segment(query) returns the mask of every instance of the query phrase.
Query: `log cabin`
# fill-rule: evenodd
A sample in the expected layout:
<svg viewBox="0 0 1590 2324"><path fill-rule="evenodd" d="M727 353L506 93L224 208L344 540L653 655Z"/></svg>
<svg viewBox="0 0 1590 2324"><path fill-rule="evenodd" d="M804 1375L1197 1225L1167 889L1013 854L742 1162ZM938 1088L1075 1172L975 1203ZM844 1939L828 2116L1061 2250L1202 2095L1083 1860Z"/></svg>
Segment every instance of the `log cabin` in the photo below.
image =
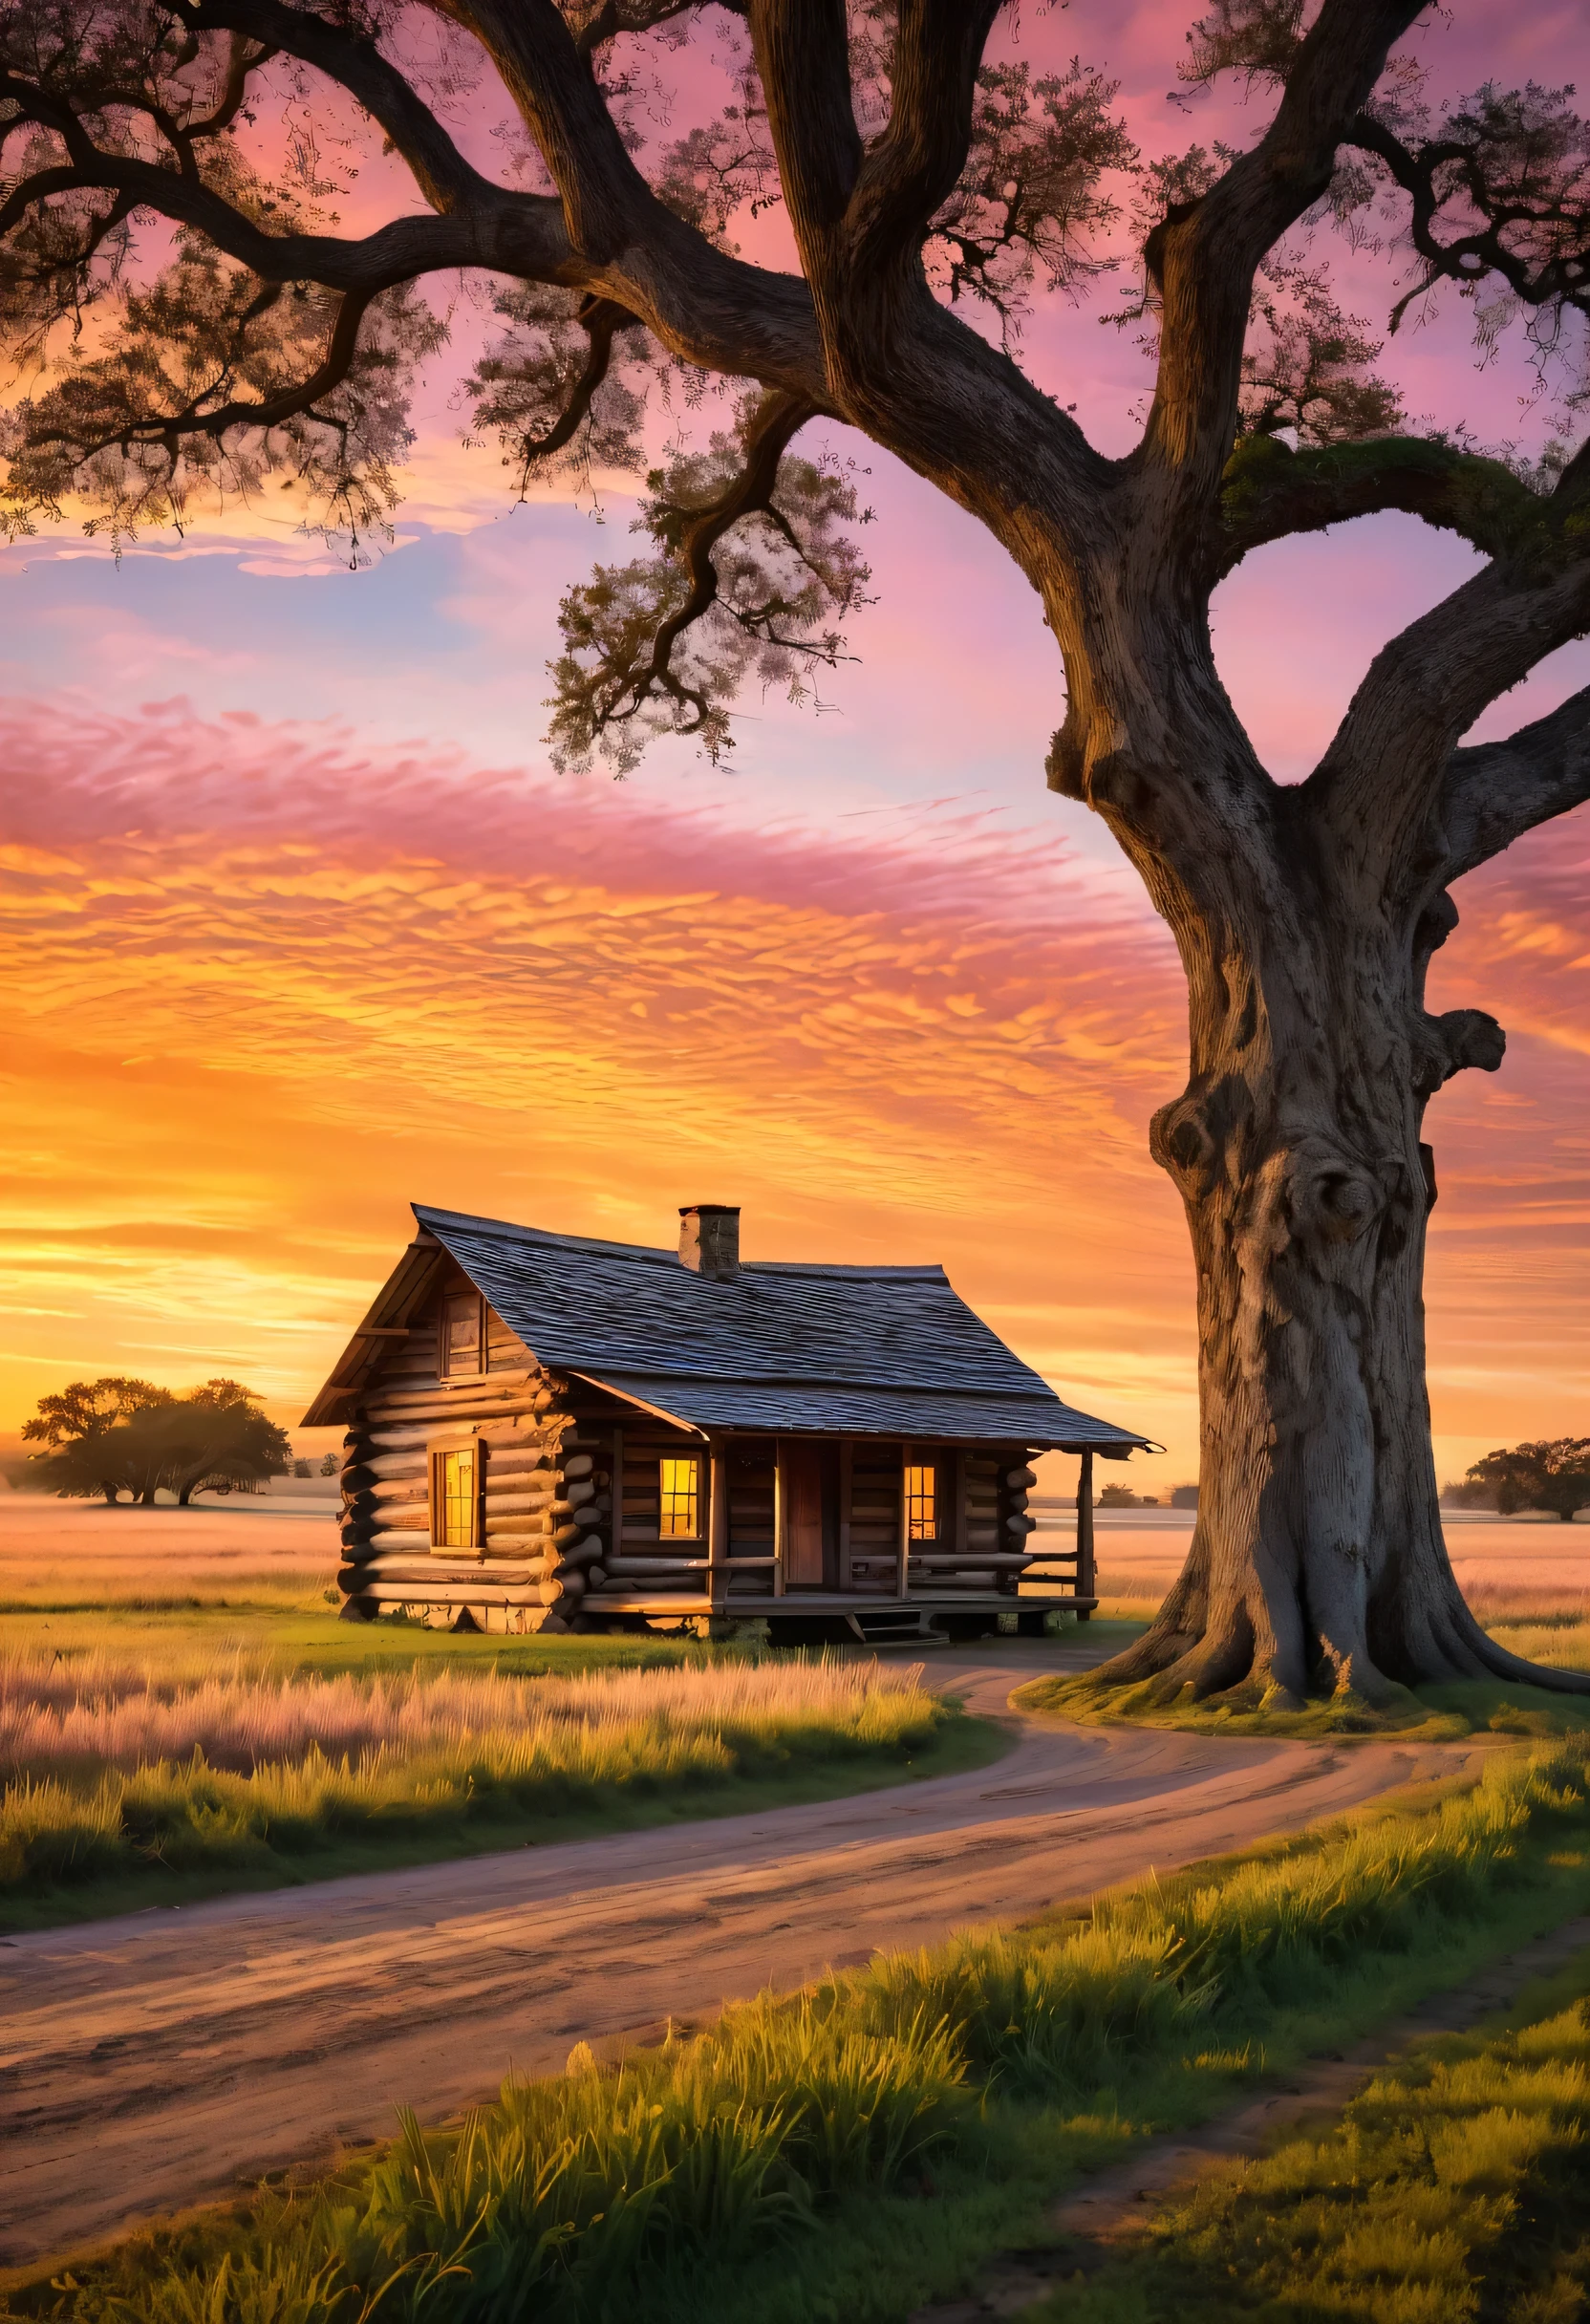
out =
<svg viewBox="0 0 1590 2324"><path fill-rule="evenodd" d="M1149 1439L1069 1408L957 1297L942 1268L740 1260L738 1208L698 1203L680 1209L678 1248L634 1247L414 1205L418 1231L311 1409L304 1425L345 1424L342 1613L358 1621L397 1608L435 1624L515 1632L663 1627L724 1636L737 1624L763 1621L774 1639L975 1637L1000 1627L1038 1632L1052 1610L1093 1611L1092 1459L1123 1460ZM1077 1539L1042 1551L1027 1506L1034 1455L1054 1449L1081 1455Z"/></svg>

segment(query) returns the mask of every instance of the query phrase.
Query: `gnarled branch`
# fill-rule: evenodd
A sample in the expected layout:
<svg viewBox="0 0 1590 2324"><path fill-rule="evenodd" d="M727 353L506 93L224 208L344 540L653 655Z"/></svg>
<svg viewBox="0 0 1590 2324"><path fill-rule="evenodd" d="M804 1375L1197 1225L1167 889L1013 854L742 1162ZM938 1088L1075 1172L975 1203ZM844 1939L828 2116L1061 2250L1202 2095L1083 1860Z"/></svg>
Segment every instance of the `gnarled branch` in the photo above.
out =
<svg viewBox="0 0 1590 2324"><path fill-rule="evenodd" d="M1277 436L1257 435L1241 439L1225 467L1217 569L1222 577L1255 549L1274 541L1392 508L1416 515L1434 527L1454 531L1489 556L1516 556L1533 540L1542 549L1561 531L1558 512L1500 461L1430 439L1386 437L1294 451Z"/></svg>
<svg viewBox="0 0 1590 2324"><path fill-rule="evenodd" d="M927 224L956 184L970 150L978 68L999 0L901 0L893 60L892 107L887 130L863 159L846 221L849 261L858 282L886 273L905 258L916 267Z"/></svg>
<svg viewBox="0 0 1590 2324"><path fill-rule="evenodd" d="M196 0L183 12L194 31L224 30L298 58L345 90L380 128L405 161L427 204L442 214L495 197L501 191L474 168L407 78L382 55L375 42L286 0Z"/></svg>
<svg viewBox="0 0 1590 2324"><path fill-rule="evenodd" d="M1449 876L1455 877L1492 859L1526 831L1590 800L1590 690L1587 686L1544 718L1517 730L1504 741L1463 747L1451 753L1443 775L1438 806L1451 865Z"/></svg>
<svg viewBox="0 0 1590 2324"><path fill-rule="evenodd" d="M1322 760L1304 786L1304 805L1321 841L1394 891L1433 872L1441 880L1453 875L1435 829L1442 787L1460 738L1486 707L1520 680L1550 652L1590 628L1590 556L1568 561L1524 557L1491 564L1387 644L1372 662Z"/></svg>
<svg viewBox="0 0 1590 2324"><path fill-rule="evenodd" d="M1420 0L1326 0L1287 72L1278 111L1263 138L1203 195L1151 236L1148 258L1162 286L1163 314L1159 377L1142 453L1149 463L1184 473L1188 491L1200 499L1213 494L1236 430L1241 359L1255 272L1262 257L1329 186L1339 144L1362 111L1393 44L1420 13Z"/></svg>

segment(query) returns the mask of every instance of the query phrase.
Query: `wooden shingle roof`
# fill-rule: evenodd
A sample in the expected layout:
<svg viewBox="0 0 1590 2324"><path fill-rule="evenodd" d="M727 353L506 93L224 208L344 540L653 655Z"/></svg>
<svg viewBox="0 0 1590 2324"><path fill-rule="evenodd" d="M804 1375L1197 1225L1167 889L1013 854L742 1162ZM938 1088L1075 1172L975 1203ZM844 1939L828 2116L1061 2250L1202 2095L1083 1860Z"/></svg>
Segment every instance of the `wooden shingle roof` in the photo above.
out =
<svg viewBox="0 0 1590 2324"><path fill-rule="evenodd" d="M940 1266L858 1266L751 1261L727 1281L705 1277L681 1264L676 1251L564 1235L415 1205L416 1220L454 1260L543 1366L583 1377L642 1407L696 1429L985 1440L1124 1454L1149 1440L1066 1406L959 1298ZM354 1384L353 1347L310 1414L344 1400ZM378 1301L365 1325L379 1332L385 1312ZM401 1266L387 1291L407 1299Z"/></svg>

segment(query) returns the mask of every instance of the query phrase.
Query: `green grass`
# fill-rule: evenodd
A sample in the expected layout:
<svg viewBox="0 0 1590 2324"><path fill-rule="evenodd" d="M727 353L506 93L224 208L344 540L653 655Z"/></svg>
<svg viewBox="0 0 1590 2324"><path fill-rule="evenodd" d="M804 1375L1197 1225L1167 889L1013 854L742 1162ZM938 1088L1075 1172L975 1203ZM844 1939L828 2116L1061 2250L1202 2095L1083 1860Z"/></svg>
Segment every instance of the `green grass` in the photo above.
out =
<svg viewBox="0 0 1590 2324"><path fill-rule="evenodd" d="M924 1740L804 1758L794 1753L759 1767L745 1757L733 1767L558 1791L543 1782L528 1802L516 1801L509 1787L470 1785L469 1772L453 1772L445 1794L354 1826L310 1815L276 1814L277 1799L255 1797L253 1817L228 1815L227 1779L210 1772L167 1771L139 1785L122 1827L126 1844L87 1875L63 1881L48 1873L0 1892L0 1931L13 1934L214 1898L607 1836L626 1831L764 1812L943 1777L992 1765L1010 1748L1005 1732L951 1711Z"/></svg>
<svg viewBox="0 0 1590 2324"><path fill-rule="evenodd" d="M698 2034L602 2068L581 2045L563 2078L505 2086L501 2102L462 2123L424 2132L408 2120L396 2145L291 2193L266 2187L254 2200L140 2235L104 2256L13 2290L11 2312L99 2324L472 2324L644 2317L648 2324L897 2324L917 2302L960 2289L980 2253L1040 2236L1042 2206L1080 2168L1123 2157L1144 2136L1214 2112L1266 2071L1342 2041L1590 1902L1590 1769L1583 1745L1500 1753L1476 1783L1405 1797L1243 1856L1143 1883L1021 1930L976 1929L921 1953L885 1957L787 2000L765 1995Z"/></svg>
<svg viewBox="0 0 1590 2324"><path fill-rule="evenodd" d="M1152 2220L1143 2247L1069 2284L1031 2313L1040 2324L1217 2324L1239 2315L1276 2324L1458 2324L1490 2317L1501 2324L1575 2324L1590 2304L1590 1952L1521 2002L1505 2030L1428 2043L1372 2080L1327 2132L1291 2138L1257 2163L1219 2170Z"/></svg>
<svg viewBox="0 0 1590 2324"><path fill-rule="evenodd" d="M175 1600L29 1608L7 1613L5 1636L9 1650L43 1646L70 1658L106 1650L175 1670L206 1667L237 1655L290 1674L386 1673L442 1667L495 1670L513 1676L569 1675L599 1668L648 1668L712 1660L721 1649L692 1641L642 1636L511 1637L450 1632L390 1617L370 1625L342 1623L322 1597L298 1594L286 1600L244 1599L235 1603Z"/></svg>
<svg viewBox="0 0 1590 2324"><path fill-rule="evenodd" d="M33 1927L203 1897L835 1797L986 1765L1008 1748L1008 1732L927 1691L906 1668L786 1657L722 1656L675 1668L601 1670L526 1681L493 1669L422 1667L394 1675L290 1671L235 1662L198 1675L91 1656L64 1667L37 1654L0 1657L0 1747L11 1764L0 1809L0 1927Z"/></svg>
<svg viewBox="0 0 1590 2324"><path fill-rule="evenodd" d="M1423 1741L1452 1740L1482 1732L1546 1738L1571 1735L1590 1728L1590 1693L1575 1696L1510 1681L1483 1680L1396 1690L1397 1700L1380 1709L1351 1694L1312 1701L1298 1710L1279 1709L1247 1687L1199 1702L1159 1702L1154 1680L1125 1688L1103 1688L1091 1673L1042 1677L1018 1689L1012 1699L1022 1710L1085 1724L1127 1723L1206 1733L1329 1741L1388 1735ZM1536 1614L1499 1617L1487 1625L1508 1649L1525 1659L1567 1669L1590 1669L1590 1622L1579 1612L1550 1618Z"/></svg>

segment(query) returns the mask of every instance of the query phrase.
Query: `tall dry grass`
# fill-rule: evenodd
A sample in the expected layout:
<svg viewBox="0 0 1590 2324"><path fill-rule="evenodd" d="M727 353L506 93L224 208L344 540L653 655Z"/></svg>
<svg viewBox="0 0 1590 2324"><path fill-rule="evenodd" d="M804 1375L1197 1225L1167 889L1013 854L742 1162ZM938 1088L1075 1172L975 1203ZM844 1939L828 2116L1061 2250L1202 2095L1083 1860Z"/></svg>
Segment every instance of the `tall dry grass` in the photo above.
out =
<svg viewBox="0 0 1590 2324"><path fill-rule="evenodd" d="M642 1795L848 1757L896 1754L927 1743L951 1712L922 1686L923 1668L832 1661L728 1659L659 1669L612 1669L533 1680L443 1669L385 1677L271 1675L245 1668L187 1680L100 1655L68 1666L35 1651L0 1658L0 1891L107 1880L156 1863L184 1870L246 1866L331 1845L355 1833L431 1834L498 1816L569 1815Z"/></svg>
<svg viewBox="0 0 1590 2324"><path fill-rule="evenodd" d="M850 1662L723 1660L671 1668L599 1670L570 1677L526 1679L444 1668L383 1676L269 1674L238 1661L228 1672L192 1678L100 1653L67 1664L34 1649L0 1657L0 1777L10 1781L87 1769L126 1771L200 1754L211 1768L247 1773L320 1754L363 1769L382 1755L400 1757L489 1744L509 1748L526 1759L567 1757L570 1746L596 1762L644 1734L685 1742L728 1734L795 1748L802 1737L839 1733L880 1738L924 1711L923 1669Z"/></svg>

